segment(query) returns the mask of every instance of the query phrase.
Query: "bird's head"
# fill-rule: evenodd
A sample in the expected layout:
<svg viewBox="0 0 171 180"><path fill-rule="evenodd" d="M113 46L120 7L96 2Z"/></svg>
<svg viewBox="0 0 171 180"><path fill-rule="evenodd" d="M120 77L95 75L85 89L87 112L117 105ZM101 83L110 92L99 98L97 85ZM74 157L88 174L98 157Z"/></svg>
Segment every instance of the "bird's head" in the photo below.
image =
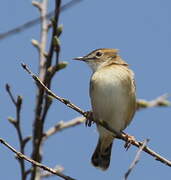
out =
<svg viewBox="0 0 171 180"><path fill-rule="evenodd" d="M73 60L78 60L86 62L91 68L94 72L95 71L101 67L103 66L101 65L107 65L111 63L112 62L116 62L114 63L119 64L119 60L120 62L121 58L116 58L119 57L118 54L118 49L113 49L105 48L101 48L103 49L98 49L93 51L87 55L86 55L82 57L73 58L75 59Z"/></svg>

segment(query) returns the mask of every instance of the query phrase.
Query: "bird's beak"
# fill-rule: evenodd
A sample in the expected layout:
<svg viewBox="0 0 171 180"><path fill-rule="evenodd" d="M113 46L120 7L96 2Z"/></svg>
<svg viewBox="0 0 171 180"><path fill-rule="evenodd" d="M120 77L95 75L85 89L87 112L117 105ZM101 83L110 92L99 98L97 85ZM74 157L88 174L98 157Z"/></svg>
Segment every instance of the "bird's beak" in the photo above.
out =
<svg viewBox="0 0 171 180"><path fill-rule="evenodd" d="M83 57L77 57L72 59L75 60L84 61L86 59Z"/></svg>
<svg viewBox="0 0 171 180"><path fill-rule="evenodd" d="M82 57L78 57L72 59L74 60L77 60L87 62L85 61L92 60L94 59L92 58L90 58L86 56Z"/></svg>

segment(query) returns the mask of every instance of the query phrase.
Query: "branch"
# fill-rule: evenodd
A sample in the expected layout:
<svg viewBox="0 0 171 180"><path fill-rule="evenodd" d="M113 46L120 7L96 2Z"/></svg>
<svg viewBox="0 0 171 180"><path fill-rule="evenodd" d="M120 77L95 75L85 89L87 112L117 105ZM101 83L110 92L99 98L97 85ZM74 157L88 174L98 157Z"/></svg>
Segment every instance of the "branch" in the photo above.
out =
<svg viewBox="0 0 171 180"><path fill-rule="evenodd" d="M77 125L81 124L86 121L84 120L87 118L80 116L82 117L78 117L74 119L67 122L62 122L64 121L59 122L54 126L45 132L44 135L43 139L44 141L49 137L55 134L56 133L68 128L73 127Z"/></svg>
<svg viewBox="0 0 171 180"><path fill-rule="evenodd" d="M58 28L58 24L61 7L61 0L56 0L55 3L55 7L54 16L52 20L52 25L53 29L52 30L52 34L49 51L46 57L46 64L43 66L45 70L44 75L44 81L47 87L50 88L52 79L58 70L59 70L65 67L66 67L67 64L64 62L59 63L59 56L60 50L59 39L58 39L61 33L62 33L62 29L63 28ZM44 123L46 116L50 107L52 103L51 97L50 99L49 96L46 95L45 97L45 101L43 105L43 110L41 120L42 118L42 123ZM54 50L56 53L56 63L53 67L52 64ZM60 29L60 33L59 34L59 29ZM61 66L62 68L60 68Z"/></svg>
<svg viewBox="0 0 171 180"><path fill-rule="evenodd" d="M54 98L58 100L67 106L71 108L84 116L84 117L89 118L87 112L85 112L80 108L75 105L68 100L60 97L58 96L49 89L41 82L37 76L30 71L26 64L21 64L24 69L25 70L31 75L35 82L44 88L45 91ZM118 132L114 129L109 126L108 125L108 124L103 121L98 121L94 119L93 120L94 122L102 126L111 132L115 137L116 135L118 139L122 139L123 141L128 142L128 138L130 136L122 132ZM146 145L143 149L143 151L147 153L155 158L155 160L159 161L164 164L170 167L171 167L171 161L168 160L157 153L148 147ZM131 144L139 148L140 147L144 144L143 143L135 140L130 142Z"/></svg>
<svg viewBox="0 0 171 180"><path fill-rule="evenodd" d="M20 149L21 153L24 153L24 149L26 142L23 138L22 132L21 130L20 119L20 115L22 103L22 97L20 96L19 95L15 101L15 99L12 93L9 85L7 83L6 86L6 90L9 95L10 98L16 109L16 117L15 121L13 118L8 118L9 122L13 124L17 132L18 137L19 141ZM20 166L21 170L21 174L22 180L25 180L26 178L25 168L25 164L23 159L18 159Z"/></svg>
<svg viewBox="0 0 171 180"><path fill-rule="evenodd" d="M71 176L67 176L60 172L48 167L49 166L46 166L28 157L20 152L19 152L14 148L10 145L4 140L0 138L0 143L2 143L4 145L18 156L19 159L23 159L42 169L51 173L62 178L66 180L74 180L76 179L69 177Z"/></svg>
<svg viewBox="0 0 171 180"><path fill-rule="evenodd" d="M22 64L23 69L24 69L30 74L37 84L41 86L47 93L48 94L54 98L65 104L67 106L73 109L84 116L87 117L87 113L82 110L82 109L77 106L73 104L68 100L60 97L58 96L49 89L42 83L44 82L41 82L39 78L30 71L27 65L22 63L21 66Z"/></svg>
<svg viewBox="0 0 171 180"><path fill-rule="evenodd" d="M149 139L147 139L143 142L142 146L140 146L133 161L128 169L128 170L125 174L125 180L127 180L129 175L138 162L139 162L141 153L143 149L147 144L149 141Z"/></svg>
<svg viewBox="0 0 171 180"><path fill-rule="evenodd" d="M40 48L39 55L39 72L40 70L39 76L42 81L44 81L46 70L45 65L46 67L46 57L44 56L46 48L47 40L48 31L48 27L47 16L46 18L47 12L48 0L43 0L40 4L40 12L41 22L41 26L40 30L41 28L40 41L40 45L38 46L40 46L39 50Z"/></svg>
<svg viewBox="0 0 171 180"><path fill-rule="evenodd" d="M41 144L43 135L44 121L42 121L41 114L42 114L44 99L44 90L42 87L38 86L36 99L35 114L35 118L33 124L33 142L32 159L33 159L38 162L41 162L42 158L41 149ZM39 7L40 14L41 20L41 28L39 48L39 77L43 83L44 81L45 83L46 71L47 71L46 66L46 57L44 56L45 48L46 50L47 38L48 29L47 16L46 18L47 12L48 0L42 0L42 2L37 6L35 7ZM35 179L39 180L40 178L40 172L38 167L34 165L32 169L31 176L31 180L35 180ZM34 3L33 3L34 5L36 4Z"/></svg>
<svg viewBox="0 0 171 180"><path fill-rule="evenodd" d="M41 19L41 17L34 19L25 23L21 25L6 32L0 34L0 40L2 40L6 38L21 32L28 29L29 28L30 28L39 23L40 23ZM62 12L70 8L76 4L82 1L83 0L71 0L71 1L65 4L61 7L61 12ZM55 12L51 12L46 15L46 16L48 19L51 18L54 13Z"/></svg>
<svg viewBox="0 0 171 180"><path fill-rule="evenodd" d="M58 33L57 30L58 26L59 16L61 8L61 0L55 0L55 7L54 16L52 20L52 28L53 26L51 41L50 47L47 59L47 67L48 69L51 65L52 60L53 56L54 49L56 52L56 66L58 63L58 61L60 49L59 41L57 33Z"/></svg>
<svg viewBox="0 0 171 180"><path fill-rule="evenodd" d="M43 135L43 141L45 141L50 137L53 135L66 129L72 127L79 125L85 122L86 118L82 116L80 116L66 122L62 121L59 122L55 125L47 130ZM29 136L24 139L27 141L28 141L32 139L32 136Z"/></svg>
<svg viewBox="0 0 171 180"><path fill-rule="evenodd" d="M51 173L47 171L48 172L44 172L41 174L41 178L47 178L53 175L55 175ZM60 172L60 173L64 171L64 168L62 166L58 166L57 164L57 166L53 168L56 172Z"/></svg>
<svg viewBox="0 0 171 180"><path fill-rule="evenodd" d="M35 43L40 45L38 47L39 53L39 77L42 82L50 89L52 78L58 70L62 69L62 68L66 67L66 63L62 61L59 65L58 62L59 53L60 47L59 49L59 44L57 45L54 40L57 40L58 36L61 34L62 30L60 27L60 32L59 34L58 22L61 6L60 8L61 2L61 0L56 0L55 5L54 17L52 23L53 26L51 42L49 53L45 56L45 52L47 41L47 36L49 25L48 27L47 18L47 12L48 0L43 0L42 2L35 6L39 8L41 17L41 38L40 43ZM46 116L50 107L52 103L52 98L46 94L45 93L44 89L40 86L38 86L38 90L36 100L35 116L33 130L33 146L32 159L37 160L35 161L41 162L42 158L41 152L43 136L44 132L44 127ZM31 180L38 179L36 180L40 179L40 173L36 166L33 166L33 172L32 170ZM53 54L55 50L56 52L56 65L52 67Z"/></svg>
<svg viewBox="0 0 171 180"><path fill-rule="evenodd" d="M167 107L171 105L170 101L166 100L171 96L169 94L165 94L161 96L160 96L155 99L150 101L142 100L138 100L137 103L137 110L151 107L159 107L157 106L162 107L160 106L164 107Z"/></svg>

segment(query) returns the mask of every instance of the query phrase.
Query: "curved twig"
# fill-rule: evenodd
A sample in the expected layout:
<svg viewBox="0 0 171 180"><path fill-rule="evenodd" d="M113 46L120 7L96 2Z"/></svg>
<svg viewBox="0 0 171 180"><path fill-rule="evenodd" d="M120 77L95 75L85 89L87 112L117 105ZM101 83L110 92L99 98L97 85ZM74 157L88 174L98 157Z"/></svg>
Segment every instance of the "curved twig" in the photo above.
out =
<svg viewBox="0 0 171 180"><path fill-rule="evenodd" d="M140 160L140 156L143 149L147 144L149 141L149 139L147 139L143 142L142 146L140 146L133 161L128 169L128 170L125 174L125 175L124 179L127 180L129 175L139 161Z"/></svg>

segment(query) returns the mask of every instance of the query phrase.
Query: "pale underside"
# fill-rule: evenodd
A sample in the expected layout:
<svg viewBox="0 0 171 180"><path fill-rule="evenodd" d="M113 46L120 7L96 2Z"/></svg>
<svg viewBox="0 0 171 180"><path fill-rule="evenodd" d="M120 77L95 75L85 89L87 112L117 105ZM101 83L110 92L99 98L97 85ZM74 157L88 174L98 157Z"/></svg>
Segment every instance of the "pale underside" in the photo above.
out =
<svg viewBox="0 0 171 180"><path fill-rule="evenodd" d="M90 89L90 94L92 106L94 117L95 119L100 120L107 122L110 127L114 128L118 132L124 129L128 126L132 119L135 112L136 106L135 88L133 80L133 75L132 71L127 69L127 67L114 65L109 68L102 68L94 73L91 78ZM110 133L107 130L100 126L97 126L99 133L101 138L105 138L111 137Z"/></svg>

